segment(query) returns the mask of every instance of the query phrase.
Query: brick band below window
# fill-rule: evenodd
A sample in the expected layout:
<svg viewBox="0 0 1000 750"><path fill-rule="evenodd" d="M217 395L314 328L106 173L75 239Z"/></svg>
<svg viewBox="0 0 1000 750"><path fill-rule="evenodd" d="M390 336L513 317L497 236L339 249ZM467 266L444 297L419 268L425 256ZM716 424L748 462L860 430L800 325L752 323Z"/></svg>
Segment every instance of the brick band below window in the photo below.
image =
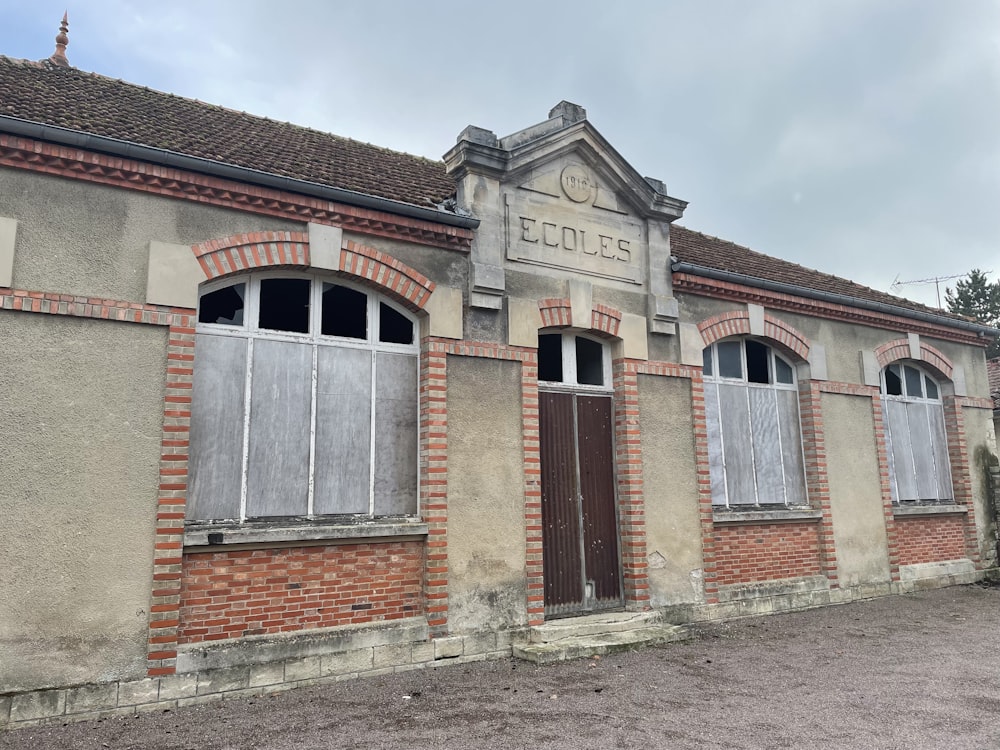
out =
<svg viewBox="0 0 1000 750"><path fill-rule="evenodd" d="M905 565L966 559L965 532L965 516L960 516L932 517L895 518L896 538L899 550L899 563Z"/></svg>
<svg viewBox="0 0 1000 750"><path fill-rule="evenodd" d="M818 527L814 521L794 523L787 522L779 523L724 525L716 524L714 531L715 567L716 582L720 585L750 583L818 575L822 573Z"/></svg>
<svg viewBox="0 0 1000 750"><path fill-rule="evenodd" d="M401 542L352 544L317 547L212 552L188 554L184 557L180 605L179 643L188 643L397 619L418 615L422 609L423 542Z"/></svg>

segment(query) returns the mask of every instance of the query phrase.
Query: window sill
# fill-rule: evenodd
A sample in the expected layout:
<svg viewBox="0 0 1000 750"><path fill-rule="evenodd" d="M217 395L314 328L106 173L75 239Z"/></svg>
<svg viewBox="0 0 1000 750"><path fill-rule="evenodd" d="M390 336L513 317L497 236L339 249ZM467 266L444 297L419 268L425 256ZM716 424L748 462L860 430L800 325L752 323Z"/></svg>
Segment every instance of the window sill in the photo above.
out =
<svg viewBox="0 0 1000 750"><path fill-rule="evenodd" d="M892 505L893 513L894 517L905 516L959 515L967 514L967 509L963 506L952 503L941 503L939 504L905 505Z"/></svg>
<svg viewBox="0 0 1000 750"><path fill-rule="evenodd" d="M298 523L262 522L243 524L192 524L184 529L184 547L221 546L243 544L286 543L383 538L415 537L428 535L428 523L403 519L394 519L351 523Z"/></svg>
<svg viewBox="0 0 1000 750"><path fill-rule="evenodd" d="M822 510L807 508L778 508L764 510L760 509L752 510L713 510L713 521L716 525L725 524L754 523L776 523L806 521L819 521L822 517Z"/></svg>

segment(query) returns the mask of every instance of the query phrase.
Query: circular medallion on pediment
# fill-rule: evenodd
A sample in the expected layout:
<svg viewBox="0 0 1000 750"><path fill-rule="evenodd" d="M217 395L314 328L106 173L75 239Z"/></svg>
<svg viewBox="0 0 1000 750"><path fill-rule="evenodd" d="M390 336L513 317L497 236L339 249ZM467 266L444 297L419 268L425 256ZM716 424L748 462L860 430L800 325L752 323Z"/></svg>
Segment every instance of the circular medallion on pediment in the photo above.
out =
<svg viewBox="0 0 1000 750"><path fill-rule="evenodd" d="M573 202L582 203L590 199L596 186L596 182L590 170L580 164L571 164L563 168L560 179L562 188L566 196Z"/></svg>

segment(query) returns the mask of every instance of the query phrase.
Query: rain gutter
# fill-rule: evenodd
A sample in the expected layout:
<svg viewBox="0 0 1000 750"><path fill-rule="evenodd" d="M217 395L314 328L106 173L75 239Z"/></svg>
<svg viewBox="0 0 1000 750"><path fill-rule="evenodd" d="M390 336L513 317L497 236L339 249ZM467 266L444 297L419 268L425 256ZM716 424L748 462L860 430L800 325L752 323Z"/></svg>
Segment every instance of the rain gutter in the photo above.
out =
<svg viewBox="0 0 1000 750"><path fill-rule="evenodd" d="M978 336L995 338L1000 336L1000 329L968 321L836 293L826 292L788 283L773 281L685 262L678 261L671 264L672 271L676 273L685 273L785 294L795 295L800 297L904 317L972 332Z"/></svg>
<svg viewBox="0 0 1000 750"><path fill-rule="evenodd" d="M122 140L0 115L0 131L66 146L90 150L197 172L217 177L325 199L354 206L467 229L475 229L480 223L478 219L431 208L426 208L390 199L368 195L364 193L278 175L262 171L142 145Z"/></svg>

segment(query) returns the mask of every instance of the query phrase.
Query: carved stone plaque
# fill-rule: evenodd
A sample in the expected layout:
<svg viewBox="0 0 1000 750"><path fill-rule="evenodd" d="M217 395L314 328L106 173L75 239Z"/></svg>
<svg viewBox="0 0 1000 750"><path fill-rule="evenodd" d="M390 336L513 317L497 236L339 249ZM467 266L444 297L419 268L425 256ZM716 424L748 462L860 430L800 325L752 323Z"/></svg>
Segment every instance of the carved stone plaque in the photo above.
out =
<svg viewBox="0 0 1000 750"><path fill-rule="evenodd" d="M509 260L568 270L586 275L638 284L644 284L646 241L645 222L633 216L611 188L603 183L589 166L573 161L543 167L530 175L521 185L505 191L506 235L507 256Z"/></svg>

